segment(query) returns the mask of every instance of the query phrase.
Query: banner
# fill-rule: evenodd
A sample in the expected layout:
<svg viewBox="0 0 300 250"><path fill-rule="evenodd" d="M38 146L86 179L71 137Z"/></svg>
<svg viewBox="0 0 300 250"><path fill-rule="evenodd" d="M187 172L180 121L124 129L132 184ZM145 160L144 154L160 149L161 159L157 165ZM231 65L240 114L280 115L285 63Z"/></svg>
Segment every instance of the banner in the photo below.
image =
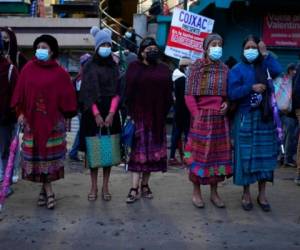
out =
<svg viewBox="0 0 300 250"><path fill-rule="evenodd" d="M207 35L212 32L214 24L214 20L191 12L189 12L179 8L174 8L173 15L166 48L165 50L165 54L172 57L179 59L185 57L195 60L203 56L203 42Z"/></svg>
<svg viewBox="0 0 300 250"><path fill-rule="evenodd" d="M263 33L263 39L267 46L282 47L300 47L300 14L278 14L270 13L264 18Z"/></svg>

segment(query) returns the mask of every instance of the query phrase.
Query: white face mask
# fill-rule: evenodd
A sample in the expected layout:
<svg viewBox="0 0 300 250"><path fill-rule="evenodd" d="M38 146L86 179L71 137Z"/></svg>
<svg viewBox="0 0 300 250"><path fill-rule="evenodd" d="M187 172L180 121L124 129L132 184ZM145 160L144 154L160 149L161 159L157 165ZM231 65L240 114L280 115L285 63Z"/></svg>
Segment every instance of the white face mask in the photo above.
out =
<svg viewBox="0 0 300 250"><path fill-rule="evenodd" d="M209 56L211 60L215 61L219 60L222 56L222 47L217 46L215 47L210 47L209 52Z"/></svg>
<svg viewBox="0 0 300 250"><path fill-rule="evenodd" d="M98 55L101 57L106 58L110 56L111 54L111 47L100 47L98 51Z"/></svg>
<svg viewBox="0 0 300 250"><path fill-rule="evenodd" d="M35 55L38 60L43 61L47 61L49 58L49 51L46 49L37 49Z"/></svg>
<svg viewBox="0 0 300 250"><path fill-rule="evenodd" d="M244 55L245 57L248 61L249 62L251 63L256 60L259 55L258 49L253 49L249 48L251 49L245 49L244 51Z"/></svg>
<svg viewBox="0 0 300 250"><path fill-rule="evenodd" d="M132 33L127 31L125 34L126 38L128 38L128 39L132 37Z"/></svg>

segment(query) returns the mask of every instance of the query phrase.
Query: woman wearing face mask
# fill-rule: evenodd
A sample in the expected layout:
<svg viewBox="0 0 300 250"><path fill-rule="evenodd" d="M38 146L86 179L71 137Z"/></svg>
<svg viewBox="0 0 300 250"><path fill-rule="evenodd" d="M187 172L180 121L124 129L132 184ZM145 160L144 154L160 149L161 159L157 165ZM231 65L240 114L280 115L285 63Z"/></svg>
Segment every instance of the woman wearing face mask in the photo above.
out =
<svg viewBox="0 0 300 250"><path fill-rule="evenodd" d="M136 53L137 49L137 45L136 36L135 30L131 27L129 27L125 33L123 37L121 42L121 46L126 49L133 53Z"/></svg>
<svg viewBox="0 0 300 250"><path fill-rule="evenodd" d="M140 45L140 49L138 54L139 60L131 63L127 71L126 82L126 94L128 111L128 115L132 117L136 126L132 151L128 169L132 172L132 187L129 192L126 202L131 203L135 202L139 197L140 191L143 198L148 199L153 199L152 191L149 186L150 173L159 171L164 172L167 170L167 159L166 136L165 123L167 114L172 102L172 87L171 72L167 66L159 62L159 51L156 42L153 38L145 38Z"/></svg>
<svg viewBox="0 0 300 250"><path fill-rule="evenodd" d="M18 121L24 124L24 132L22 148L22 158L21 162L23 179L35 182L42 183L42 187L38 201L38 206L47 206L48 210L55 208L55 198L51 183L64 177L64 161L66 149L65 132L65 118L69 118L76 115L76 97L74 88L69 75L56 61L59 51L57 40L53 36L47 35L42 35L35 40L33 46L35 53L35 57L27 63L21 72L12 100L12 105L16 110L19 115Z"/></svg>
<svg viewBox="0 0 300 250"><path fill-rule="evenodd" d="M119 75L118 67L113 59L111 50L112 42L110 30L106 29L101 30L97 27L92 27L91 32L95 41L95 53L92 58L84 65L82 76L82 83L79 97L79 101L83 106L80 133L80 149L86 152L85 137L96 136L99 132L99 128L103 128L101 134L105 135L109 130L110 134L115 134L120 133L121 129L119 116L117 112L120 98ZM96 168L90 169L91 181L91 189L88 195L88 201L94 201L97 199L98 191L97 181L98 175L98 169ZM103 173L102 199L109 202L112 198L108 187L111 167L104 167Z"/></svg>
<svg viewBox="0 0 300 250"><path fill-rule="evenodd" d="M4 55L9 62L16 66L19 72L21 71L21 70L27 62L27 60L23 53L18 50L17 38L13 30L10 28L4 27L6 28L0 28L1 33L2 33L4 49Z"/></svg>
<svg viewBox="0 0 300 250"><path fill-rule="evenodd" d="M267 68L272 77L276 77L282 71L280 65L267 51L265 44L253 35L249 35L245 40L243 44L242 61L233 68L229 74L229 98L237 103L238 108L234 121L234 183L243 186L244 190L242 198L242 207L249 212L253 207L250 192L250 184L258 182L259 193L257 198L257 202L264 211L270 211L271 208L266 197L266 182L273 182L273 172L277 164L277 154L278 152L276 132L271 108L269 105L269 95L270 91L267 86Z"/></svg>
<svg viewBox="0 0 300 250"><path fill-rule="evenodd" d="M186 103L192 117L188 141L186 148L186 161L190 169L189 177L194 186L192 201L195 206L202 209L204 205L200 187L202 185L210 185L211 189L211 201L217 208L224 208L225 205L219 196L217 189L218 183L224 181L225 177L229 177L232 173L231 160L231 151L228 121L225 115L227 108L227 79L228 67L221 61L222 53L223 39L217 34L210 34L205 40L203 46L205 52L203 59L198 59L190 68L186 91Z"/></svg>

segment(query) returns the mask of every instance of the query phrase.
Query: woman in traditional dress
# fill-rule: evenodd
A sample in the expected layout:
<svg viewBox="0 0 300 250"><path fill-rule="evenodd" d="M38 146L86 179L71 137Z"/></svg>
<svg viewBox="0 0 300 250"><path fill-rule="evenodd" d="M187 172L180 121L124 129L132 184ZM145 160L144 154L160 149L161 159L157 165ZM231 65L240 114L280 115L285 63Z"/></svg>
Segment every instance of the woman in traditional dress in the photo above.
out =
<svg viewBox="0 0 300 250"><path fill-rule="evenodd" d="M111 48L112 44L111 32L107 29L100 30L98 27L92 27L91 33L94 37L95 43L95 52L92 58L84 65L82 76L82 82L79 99L80 103L83 107L80 130L80 150L86 152L86 137L92 137L98 135L101 128L101 134L103 135L107 134L109 129L110 134L116 134L120 133L121 129L120 119L118 113L118 107L120 98L119 89L119 72L118 67L112 56ZM90 168L91 182L91 189L87 199L90 201L96 201L98 194L98 186L97 182L98 176L98 168ZM112 197L108 187L111 169L111 167L103 167L103 174L102 199L106 201L110 201ZM98 153L96 149L94 153Z"/></svg>
<svg viewBox="0 0 300 250"><path fill-rule="evenodd" d="M52 210L55 206L55 196L52 187L52 182L60 179L64 177L64 159L66 151L65 131L65 118L69 118L76 115L76 100L75 91L69 75L56 61L59 51L57 40L53 36L47 35L42 35L35 40L33 46L35 53L35 57L26 64L21 73L12 100L12 106L15 107L19 116L18 121L24 124L24 132L22 148L22 175L23 179L43 184L38 201L38 206L45 206Z"/></svg>
<svg viewBox="0 0 300 250"><path fill-rule="evenodd" d="M210 185L211 189L211 200L214 205L220 208L224 208L225 204L221 199L217 191L218 183L224 181L225 177L229 177L232 173L231 151L228 120L225 115L227 108L227 81L228 67L221 61L222 53L223 39L217 34L211 34L204 40L204 58L198 60L191 66L187 82L186 93L186 103L191 114L192 118L188 142L186 148L188 154L186 154L186 160L189 167L189 177L194 186L192 201L195 206L202 209L204 206L200 185Z"/></svg>
<svg viewBox="0 0 300 250"><path fill-rule="evenodd" d="M134 203L139 197L140 190L142 197L150 199L154 197L149 186L149 181L151 172L163 172L167 171L167 157L166 134L166 117L172 102L172 87L171 72L167 66L159 62L159 51L156 42L153 38L145 38L140 45L140 49L138 54L139 60L130 64L127 72L126 87L126 94L128 109L128 115L134 120L136 128L134 137L134 141L128 169L132 172L132 187L129 192L127 199L127 203ZM140 184L140 176L141 178L141 187Z"/></svg>
<svg viewBox="0 0 300 250"><path fill-rule="evenodd" d="M250 191L250 184L258 182L259 193L257 198L257 202L264 211L270 211L271 208L266 197L266 182L273 182L273 173L277 163L278 148L276 134L276 128L274 122L269 100L270 96L270 90L267 83L267 69L273 78L281 73L281 66L267 51L265 44L255 36L249 35L245 40L242 46L242 62L233 67L229 74L229 98L237 104L237 111L235 115L234 122L234 184L243 186L244 190L242 198L242 207L249 212L253 207Z"/></svg>

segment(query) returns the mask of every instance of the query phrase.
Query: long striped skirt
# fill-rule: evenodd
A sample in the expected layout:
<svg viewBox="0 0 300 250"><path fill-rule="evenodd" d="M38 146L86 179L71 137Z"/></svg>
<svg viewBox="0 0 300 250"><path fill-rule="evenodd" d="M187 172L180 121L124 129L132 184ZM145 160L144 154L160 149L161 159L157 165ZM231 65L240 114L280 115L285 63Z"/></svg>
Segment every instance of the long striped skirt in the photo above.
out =
<svg viewBox="0 0 300 250"><path fill-rule="evenodd" d="M22 157L21 161L22 167L22 178L29 181L45 183L55 181L64 178L64 161L66 150L66 142L65 137L66 137L64 120L60 120L53 130L47 142L46 147L46 155L40 155L36 152L34 144L35 141L31 130L28 124L25 125L22 147Z"/></svg>
<svg viewBox="0 0 300 250"><path fill-rule="evenodd" d="M262 115L260 110L253 110L245 114L237 113L235 117L233 133L234 135L234 183L237 185L247 185L252 184L258 181L273 181L273 172L277 165L278 145L278 141L276 135L276 128L273 120L266 122L262 122Z"/></svg>
<svg viewBox="0 0 300 250"><path fill-rule="evenodd" d="M205 185L210 184L215 184L222 181L227 177L231 177L232 173L231 146L230 141L229 126L227 118L218 111L217 110L201 109L198 116L194 117L192 121L187 145L185 155L188 166L190 171L189 176L190 179L193 183Z"/></svg>

